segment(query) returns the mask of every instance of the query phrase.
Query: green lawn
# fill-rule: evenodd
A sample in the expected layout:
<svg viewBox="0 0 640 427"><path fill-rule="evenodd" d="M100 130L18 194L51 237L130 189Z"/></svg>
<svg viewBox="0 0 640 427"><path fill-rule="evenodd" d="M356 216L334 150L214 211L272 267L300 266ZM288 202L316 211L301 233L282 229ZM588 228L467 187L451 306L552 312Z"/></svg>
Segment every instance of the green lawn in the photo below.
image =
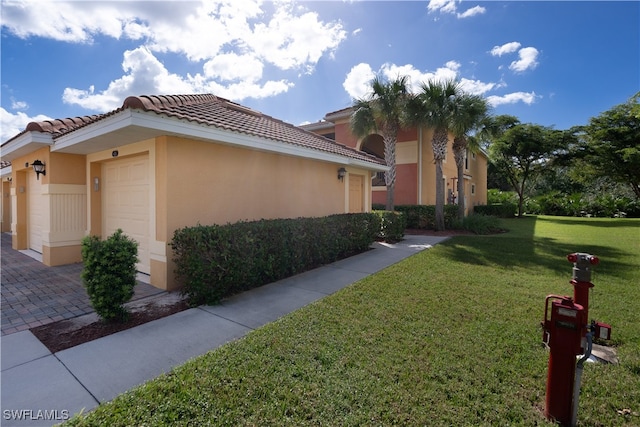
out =
<svg viewBox="0 0 640 427"><path fill-rule="evenodd" d="M510 232L501 235L457 237L408 259L221 348L196 359L100 407L83 418L73 419L71 425L168 425L423 425L461 426L552 425L543 418L548 352L541 346L541 326L546 294L572 294L570 265L565 256L573 251L588 252L601 257L593 277L590 317L610 323L621 363L617 366L589 364L585 369L578 421L581 426L640 426L640 219L586 219L551 217L527 217L503 222ZM618 414L628 408L632 415Z"/></svg>

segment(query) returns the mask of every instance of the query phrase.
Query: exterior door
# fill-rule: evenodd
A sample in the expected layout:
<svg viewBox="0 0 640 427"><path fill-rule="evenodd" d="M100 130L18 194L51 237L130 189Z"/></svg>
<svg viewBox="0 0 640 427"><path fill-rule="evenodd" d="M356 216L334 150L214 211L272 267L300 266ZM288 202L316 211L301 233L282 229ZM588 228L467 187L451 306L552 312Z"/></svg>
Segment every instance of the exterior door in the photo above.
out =
<svg viewBox="0 0 640 427"><path fill-rule="evenodd" d="M361 175L357 175L349 174L349 213L359 213L364 212L364 206L363 189L364 177Z"/></svg>
<svg viewBox="0 0 640 427"><path fill-rule="evenodd" d="M149 238L150 220L149 197L149 161L148 154L104 163L102 171L103 183L103 209L102 222L103 238L110 236L118 229L122 229L124 234L138 242L138 259L137 270L150 275Z"/></svg>
<svg viewBox="0 0 640 427"><path fill-rule="evenodd" d="M27 226L28 248L42 254L42 234L43 212L45 207L43 201L41 181L36 179L36 173L32 170L27 171Z"/></svg>

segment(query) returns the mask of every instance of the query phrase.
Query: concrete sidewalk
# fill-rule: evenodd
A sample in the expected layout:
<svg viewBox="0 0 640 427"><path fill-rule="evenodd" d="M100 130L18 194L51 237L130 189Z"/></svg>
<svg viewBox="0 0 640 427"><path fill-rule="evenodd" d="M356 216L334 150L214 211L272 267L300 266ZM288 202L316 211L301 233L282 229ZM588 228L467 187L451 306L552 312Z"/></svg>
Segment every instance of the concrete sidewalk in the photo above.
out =
<svg viewBox="0 0 640 427"><path fill-rule="evenodd" d="M194 308L124 331L53 354L28 330L4 336L1 340L1 380L2 426L49 426L63 421L81 410L86 412L126 391L176 367L190 359L238 338L263 325L324 297L446 239L442 237L420 236L405 236L405 240L397 244L374 243L372 250L326 266L249 291L225 300L219 305Z"/></svg>

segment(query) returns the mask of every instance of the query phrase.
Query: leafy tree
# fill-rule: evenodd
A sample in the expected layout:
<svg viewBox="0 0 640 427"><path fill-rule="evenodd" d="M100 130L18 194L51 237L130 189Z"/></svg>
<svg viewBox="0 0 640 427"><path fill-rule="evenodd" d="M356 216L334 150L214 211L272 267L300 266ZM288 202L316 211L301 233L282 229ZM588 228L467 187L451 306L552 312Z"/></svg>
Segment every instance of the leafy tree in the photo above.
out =
<svg viewBox="0 0 640 427"><path fill-rule="evenodd" d="M594 178L601 176L605 176L616 182L628 185L635 195L636 199L640 199L640 92L638 92L625 103L618 105L596 117L590 119L589 124L583 128L582 140L574 154L576 159L582 160L582 165L588 167L582 171Z"/></svg>
<svg viewBox="0 0 640 427"><path fill-rule="evenodd" d="M440 81L432 80L422 84L420 93L411 99L408 109L409 119L413 124L430 127L434 129L432 144L436 169L436 177L435 230L444 230L445 226L444 215L444 189L442 163L446 156L449 134L453 129L454 117L459 107L458 103L461 93L460 83L454 80Z"/></svg>
<svg viewBox="0 0 640 427"><path fill-rule="evenodd" d="M482 127L483 121L487 115L488 109L488 103L482 96L467 94L462 94L457 101L457 109L453 117L452 128L454 135L454 139L452 147L453 152L457 169L458 215L458 219L462 221L465 215L464 164L467 151L477 152L480 148L476 138L468 138L469 131Z"/></svg>
<svg viewBox="0 0 640 427"><path fill-rule="evenodd" d="M518 119L514 116L508 115L500 115L496 116L490 115L486 115L480 122L479 126L475 134L469 137L473 145L488 150L492 141L502 135L508 129L520 123ZM492 162L489 162L487 170L487 187L490 189L497 189L505 191L512 189L512 187L506 178L495 166Z"/></svg>
<svg viewBox="0 0 640 427"><path fill-rule="evenodd" d="M495 138L490 146L490 158L496 169L505 176L518 195L518 216L523 216L523 203L530 183L548 164L553 153L566 144L566 136L564 131L558 131L550 128L532 124L516 124L503 131L499 137Z"/></svg>
<svg viewBox="0 0 640 427"><path fill-rule="evenodd" d="M396 147L398 131L404 126L404 117L407 100L409 96L408 89L408 77L403 76L391 81L387 81L378 75L371 83L372 92L366 97L355 101L353 107L353 112L350 119L351 131L360 138L375 132L381 132L384 144L384 155L389 171L385 173L385 183L387 190L386 210L394 211L394 198L396 175Z"/></svg>

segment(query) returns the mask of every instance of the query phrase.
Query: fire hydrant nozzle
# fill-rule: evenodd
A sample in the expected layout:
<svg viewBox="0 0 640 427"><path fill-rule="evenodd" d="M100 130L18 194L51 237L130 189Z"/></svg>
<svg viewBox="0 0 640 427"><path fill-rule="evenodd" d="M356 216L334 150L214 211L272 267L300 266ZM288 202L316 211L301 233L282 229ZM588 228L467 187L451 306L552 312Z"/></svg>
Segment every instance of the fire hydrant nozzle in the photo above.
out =
<svg viewBox="0 0 640 427"><path fill-rule="evenodd" d="M573 253L568 255L567 256L567 260L574 264L573 271L573 280L581 282L591 282L591 266L599 264L599 258L593 255L585 253Z"/></svg>

